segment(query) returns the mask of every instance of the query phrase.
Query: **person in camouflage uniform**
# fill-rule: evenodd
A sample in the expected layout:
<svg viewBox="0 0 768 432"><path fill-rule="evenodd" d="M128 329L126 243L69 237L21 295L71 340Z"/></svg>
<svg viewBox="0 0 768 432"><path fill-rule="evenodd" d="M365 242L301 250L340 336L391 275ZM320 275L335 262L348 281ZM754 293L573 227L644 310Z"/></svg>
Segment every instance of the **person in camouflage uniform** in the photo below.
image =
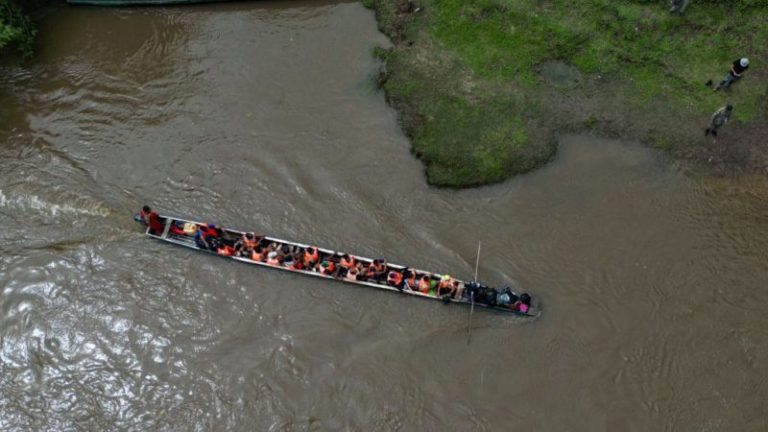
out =
<svg viewBox="0 0 768 432"><path fill-rule="evenodd" d="M680 14L682 14L689 3L689 0L671 0L671 4L670 13L674 13L676 12Z"/></svg>
<svg viewBox="0 0 768 432"><path fill-rule="evenodd" d="M712 134L713 137L717 138L717 129L718 129L727 123L732 113L733 106L729 104L729 105L722 107L715 112L712 116L711 120L710 125L705 132L705 136Z"/></svg>

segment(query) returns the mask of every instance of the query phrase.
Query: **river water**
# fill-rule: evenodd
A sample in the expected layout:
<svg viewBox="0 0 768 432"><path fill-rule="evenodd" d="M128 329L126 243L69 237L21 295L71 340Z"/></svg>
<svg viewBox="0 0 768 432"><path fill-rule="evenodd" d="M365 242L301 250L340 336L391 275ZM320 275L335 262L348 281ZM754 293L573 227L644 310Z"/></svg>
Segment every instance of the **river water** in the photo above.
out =
<svg viewBox="0 0 768 432"><path fill-rule="evenodd" d="M373 84L377 66L370 49L389 42L377 31L373 14L355 2L240 2L196 7L111 9L61 7L42 20L39 54L28 65L0 68L0 288L0 430L270 431L317 430L766 431L768 398L768 186L763 179L712 179L687 173L638 145L581 136L564 137L556 160L539 171L494 186L462 191L430 189L395 116ZM534 321L474 311L471 344L467 343L468 310L239 264L151 241L131 221L131 213L146 202L163 211L296 240L471 278L478 240L483 243L479 278L493 284L513 283L541 300L543 315Z"/></svg>

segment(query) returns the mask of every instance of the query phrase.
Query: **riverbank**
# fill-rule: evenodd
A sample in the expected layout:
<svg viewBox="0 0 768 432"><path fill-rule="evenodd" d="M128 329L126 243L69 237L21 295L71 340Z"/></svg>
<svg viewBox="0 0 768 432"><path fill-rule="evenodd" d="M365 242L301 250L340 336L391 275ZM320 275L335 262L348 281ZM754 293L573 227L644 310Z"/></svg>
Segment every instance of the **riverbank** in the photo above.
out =
<svg viewBox="0 0 768 432"><path fill-rule="evenodd" d="M768 171L768 157L760 144L768 138L768 108L764 102L768 93L768 74L762 64L768 50L762 41L768 40L768 27L762 23L768 7L747 1L728 5L695 1L682 16L670 14L665 4L636 2L611 5L599 0L578 2L521 0L513 1L457 0L362 0L365 5L375 10L380 29L392 39L394 47L376 52L386 63L380 81L390 103L399 111L402 126L411 139L414 154L424 162L428 182L435 186L466 187L497 182L543 165L555 155L557 137L564 132L591 131L602 136L638 140L684 160L713 165L722 170ZM728 71L731 61L744 55L751 58L752 66L743 79L725 91L714 92L703 84L709 79L718 80ZM723 129L717 141L703 137L711 113L728 102L735 106L733 121Z"/></svg>

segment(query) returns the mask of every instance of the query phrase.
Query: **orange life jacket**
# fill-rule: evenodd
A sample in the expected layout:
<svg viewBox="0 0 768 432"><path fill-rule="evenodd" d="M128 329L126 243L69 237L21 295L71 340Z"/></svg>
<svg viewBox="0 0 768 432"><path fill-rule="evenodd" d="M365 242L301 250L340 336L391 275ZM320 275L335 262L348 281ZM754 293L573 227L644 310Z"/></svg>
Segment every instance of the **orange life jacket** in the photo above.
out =
<svg viewBox="0 0 768 432"><path fill-rule="evenodd" d="M228 256L233 256L234 254L234 248L228 245L226 245L222 247L217 249L217 253L221 255Z"/></svg>
<svg viewBox="0 0 768 432"><path fill-rule="evenodd" d="M350 256L348 260L342 257L340 260L340 265L341 267L346 269L350 269L355 266L355 260L353 256Z"/></svg>
<svg viewBox="0 0 768 432"><path fill-rule="evenodd" d="M305 249L304 255L304 259L305 265L309 266L310 263L316 263L319 259L319 253L317 249L318 248L313 248L315 253L311 254L306 250Z"/></svg>
<svg viewBox="0 0 768 432"><path fill-rule="evenodd" d="M428 280L420 279L418 285L418 289L421 293L426 294L428 294L431 289L431 284Z"/></svg>
<svg viewBox="0 0 768 432"><path fill-rule="evenodd" d="M256 253L258 252L254 251L251 254L251 260L259 262L263 261L264 256L263 252Z"/></svg>
<svg viewBox="0 0 768 432"><path fill-rule="evenodd" d="M441 280L439 285L440 289L448 289L448 290L452 289L453 281L453 279L449 279L447 280Z"/></svg>
<svg viewBox="0 0 768 432"><path fill-rule="evenodd" d="M267 264L271 265L276 266L280 265L280 261L278 257L276 255L275 257L267 259Z"/></svg>

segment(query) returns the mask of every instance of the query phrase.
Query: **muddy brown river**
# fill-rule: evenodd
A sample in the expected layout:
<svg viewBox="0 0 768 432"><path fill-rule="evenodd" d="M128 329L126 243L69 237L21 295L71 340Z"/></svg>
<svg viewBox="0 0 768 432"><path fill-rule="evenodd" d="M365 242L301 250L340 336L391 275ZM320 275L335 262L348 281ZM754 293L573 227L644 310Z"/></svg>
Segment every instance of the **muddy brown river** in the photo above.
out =
<svg viewBox="0 0 768 432"><path fill-rule="evenodd" d="M0 212L0 431L36 431L767 431L768 419L768 183L763 179L710 178L688 172L639 145L582 136L564 136L557 158L542 170L490 187L459 191L430 188L374 78L378 68L370 49L389 42L377 31L373 13L354 2L263 1L190 7L111 9L60 7L42 19L38 54L29 64L0 68ZM146 239L130 217L145 202L163 211L273 235L471 278L478 240L483 246L479 277L490 284L512 284L540 298L543 314L532 320L474 311L471 344L467 344L468 309L243 265Z"/></svg>

